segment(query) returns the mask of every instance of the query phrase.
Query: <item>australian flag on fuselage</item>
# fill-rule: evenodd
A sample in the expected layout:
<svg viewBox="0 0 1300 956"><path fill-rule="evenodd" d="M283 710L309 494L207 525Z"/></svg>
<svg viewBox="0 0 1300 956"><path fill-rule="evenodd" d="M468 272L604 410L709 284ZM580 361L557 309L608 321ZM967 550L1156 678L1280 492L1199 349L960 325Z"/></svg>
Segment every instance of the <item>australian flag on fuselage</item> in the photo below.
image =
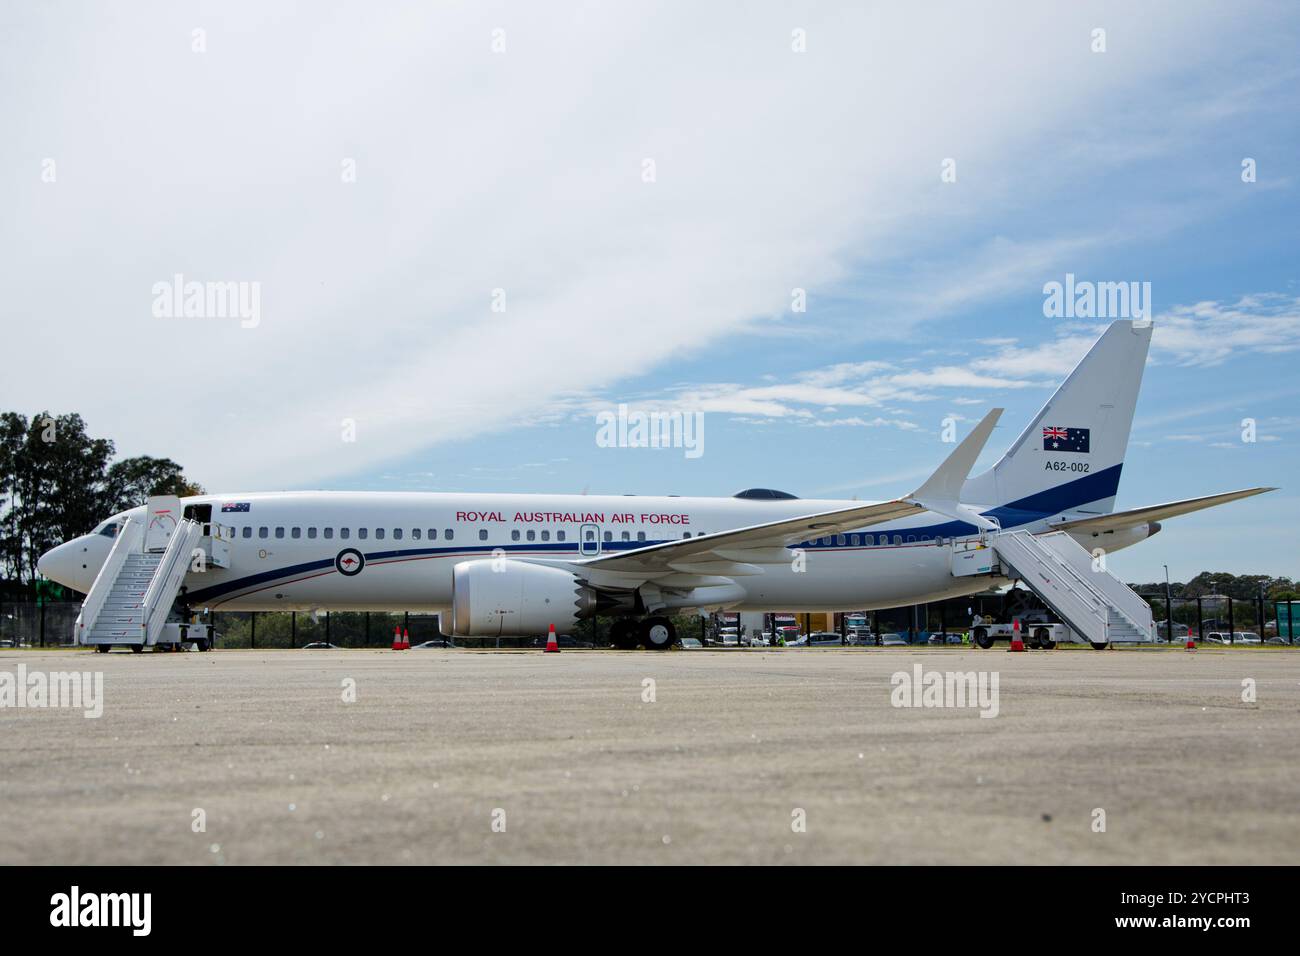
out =
<svg viewBox="0 0 1300 956"><path fill-rule="evenodd" d="M1043 447L1045 451L1088 453L1090 449L1090 429L1084 428L1043 427Z"/></svg>

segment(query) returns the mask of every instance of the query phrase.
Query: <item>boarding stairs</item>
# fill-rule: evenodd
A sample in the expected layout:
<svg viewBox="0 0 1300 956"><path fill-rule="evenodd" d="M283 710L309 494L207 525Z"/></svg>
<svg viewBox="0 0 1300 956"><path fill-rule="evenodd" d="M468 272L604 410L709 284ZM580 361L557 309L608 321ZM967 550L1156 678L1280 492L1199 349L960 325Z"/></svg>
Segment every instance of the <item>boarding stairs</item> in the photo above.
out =
<svg viewBox="0 0 1300 956"><path fill-rule="evenodd" d="M1061 621L1091 643L1101 645L1117 642L1141 642L1154 640L1153 616L1150 606L1124 583L1105 568L1104 555L1095 557L1065 531L1036 535L1023 530L993 533L987 540L1004 576L1017 578L1036 594Z"/></svg>
<svg viewBox="0 0 1300 956"><path fill-rule="evenodd" d="M198 543L205 537L205 528L200 522L188 519L169 523L161 533L153 522L147 529L140 520L128 518L118 532L113 547L87 595L75 625L75 642L84 645L113 645L152 646L158 642L186 575L190 571Z"/></svg>

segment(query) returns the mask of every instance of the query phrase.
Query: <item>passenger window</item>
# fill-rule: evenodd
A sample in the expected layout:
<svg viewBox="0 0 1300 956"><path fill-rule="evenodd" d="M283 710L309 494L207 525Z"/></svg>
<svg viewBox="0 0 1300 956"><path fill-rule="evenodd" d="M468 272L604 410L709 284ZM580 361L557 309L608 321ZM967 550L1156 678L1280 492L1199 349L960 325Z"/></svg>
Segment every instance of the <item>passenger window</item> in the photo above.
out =
<svg viewBox="0 0 1300 956"><path fill-rule="evenodd" d="M566 533L563 529L556 532L556 540L562 542L566 540Z"/></svg>
<svg viewBox="0 0 1300 956"><path fill-rule="evenodd" d="M340 539L349 539L351 533L350 528L344 527L339 529L339 535Z"/></svg>
<svg viewBox="0 0 1300 956"><path fill-rule="evenodd" d="M402 540L403 536L403 530L400 528L394 528L393 531L393 540Z"/></svg>
<svg viewBox="0 0 1300 956"><path fill-rule="evenodd" d="M427 536L428 540L437 540L437 529L431 528L427 530Z"/></svg>
<svg viewBox="0 0 1300 956"><path fill-rule="evenodd" d="M285 535L285 528L281 526L277 526L275 529L275 539L283 539Z"/></svg>
<svg viewBox="0 0 1300 956"><path fill-rule="evenodd" d="M841 534L836 534L836 541L838 545L842 546L846 544L846 540L845 535Z"/></svg>
<svg viewBox="0 0 1300 956"><path fill-rule="evenodd" d="M866 534L863 539L866 546L870 546L874 545L874 536L870 534ZM883 542L883 535L882 540Z"/></svg>
<svg viewBox="0 0 1300 956"><path fill-rule="evenodd" d="M511 537L512 541L519 541L521 536L520 531L517 529L511 531Z"/></svg>
<svg viewBox="0 0 1300 956"><path fill-rule="evenodd" d="M243 538L247 539L252 537L252 526L244 526L242 530L242 534Z"/></svg>
<svg viewBox="0 0 1300 956"><path fill-rule="evenodd" d="M547 530L543 530L541 533L541 540L545 542L550 540L550 532Z"/></svg>
<svg viewBox="0 0 1300 956"><path fill-rule="evenodd" d="M688 539L692 537L692 533L688 531L683 533L683 537L684 539Z"/></svg>
<svg viewBox="0 0 1300 956"><path fill-rule="evenodd" d="M307 539L315 539L317 536L317 527L307 527Z"/></svg>
<svg viewBox="0 0 1300 956"><path fill-rule="evenodd" d="M417 528L413 528L411 532L412 540L421 540L422 536L421 529Z"/></svg>
<svg viewBox="0 0 1300 956"><path fill-rule="evenodd" d="M323 530L323 537L326 539L332 539L334 536L334 529L331 527L325 527Z"/></svg>
<svg viewBox="0 0 1300 956"><path fill-rule="evenodd" d="M910 543L914 543L916 540L916 535L908 535L906 540Z"/></svg>
<svg viewBox="0 0 1300 956"><path fill-rule="evenodd" d="M591 542L596 540L594 531L588 530L585 533L585 537L586 541Z"/></svg>
<svg viewBox="0 0 1300 956"><path fill-rule="evenodd" d="M484 541L488 540L488 531L485 529L479 529L479 540Z"/></svg>
<svg viewBox="0 0 1300 956"><path fill-rule="evenodd" d="M631 541L631 535L629 531L622 531L621 536L622 540L627 541Z"/></svg>
<svg viewBox="0 0 1300 956"><path fill-rule="evenodd" d="M612 542L613 538L612 532L606 530L603 534L603 540L606 542Z"/></svg>
<svg viewBox="0 0 1300 956"><path fill-rule="evenodd" d="M357 534L358 538L364 540L368 538L369 533L369 529L364 527L360 527Z"/></svg>
<svg viewBox="0 0 1300 956"><path fill-rule="evenodd" d="M527 531L526 537L528 541L536 541L536 531L531 529Z"/></svg>
<svg viewBox="0 0 1300 956"><path fill-rule="evenodd" d="M301 528L296 526L291 528L291 538L296 539L301 539Z"/></svg>
<svg viewBox="0 0 1300 956"><path fill-rule="evenodd" d="M855 534L851 536L851 543L854 547L860 544L860 535Z"/></svg>
<svg viewBox="0 0 1300 956"><path fill-rule="evenodd" d="M265 539L269 537L269 527L264 526L259 527L258 536L261 539Z"/></svg>
<svg viewBox="0 0 1300 956"><path fill-rule="evenodd" d="M644 531L638 531L637 534L637 541L646 541L646 535Z"/></svg>
<svg viewBox="0 0 1300 956"><path fill-rule="evenodd" d="M375 536L376 540L383 540L386 536L386 530L381 527L376 529L375 530Z"/></svg>
<svg viewBox="0 0 1300 956"><path fill-rule="evenodd" d="M444 533L444 538L447 540L452 540L454 537L454 529L446 529Z"/></svg>
<svg viewBox="0 0 1300 956"><path fill-rule="evenodd" d="M894 545L900 545L904 542L901 535L893 535L893 541Z"/></svg>

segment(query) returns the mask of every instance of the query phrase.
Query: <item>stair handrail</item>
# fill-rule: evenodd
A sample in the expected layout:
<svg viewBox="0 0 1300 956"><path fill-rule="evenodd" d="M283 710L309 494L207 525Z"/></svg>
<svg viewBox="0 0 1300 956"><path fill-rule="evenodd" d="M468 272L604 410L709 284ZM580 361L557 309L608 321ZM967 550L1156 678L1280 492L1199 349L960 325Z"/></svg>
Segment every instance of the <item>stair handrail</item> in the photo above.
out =
<svg viewBox="0 0 1300 956"><path fill-rule="evenodd" d="M1134 628L1146 631L1149 636L1152 626L1152 611L1150 605L1123 582L1108 571L1102 573L1110 577L1113 582L1112 593L1103 594L1110 606L1114 607ZM1057 540L1069 540L1091 561L1092 555L1066 532L1058 531L1041 537L1055 539L1056 534L1065 536ZM1048 546L1051 551L1068 564L1070 560L1054 548ZM1075 568L1091 586L1092 579L1082 574L1081 569Z"/></svg>
<svg viewBox="0 0 1300 956"><path fill-rule="evenodd" d="M83 636L94 627L112 589L112 585L133 546L139 543L141 527L140 523L128 516L118 531L108 555L98 571L82 605L74 626L74 642L79 645L84 644Z"/></svg>
<svg viewBox="0 0 1300 956"><path fill-rule="evenodd" d="M183 565L178 569L178 562L188 562L190 551L201 530L199 524L191 519L183 519L170 538L149 585L143 601L146 615L142 625L144 643L148 646L161 630L171 609L171 600L161 605L158 599L165 588L171 588L169 582L178 573L182 580L187 570Z"/></svg>
<svg viewBox="0 0 1300 956"><path fill-rule="evenodd" d="M1040 538L1045 536L1031 535L1036 546L1047 554L1055 566L1066 570L1091 594L1093 598L1101 607L1108 608L1113 604L1104 593L1086 576L1077 568L1072 565L1066 558L1049 546L1041 542Z"/></svg>
<svg viewBox="0 0 1300 956"><path fill-rule="evenodd" d="M1059 581L1061 569L1068 572L1067 582L1071 579L1083 584L1084 592L1072 585L1061 592L1072 598L1080 611L1098 622L1103 640L1108 636L1108 615L1105 611L1109 604L1102 595L1073 568L1066 564L1047 546L1037 541L1033 534L1023 529L1003 534L1009 539L1019 544L1027 556L1037 564L1040 569L1052 571ZM1040 596L1058 616L1067 621L1072 616L1066 607L1058 606L1061 602L1041 593ZM1026 578L1024 572L1017 569L1022 579Z"/></svg>

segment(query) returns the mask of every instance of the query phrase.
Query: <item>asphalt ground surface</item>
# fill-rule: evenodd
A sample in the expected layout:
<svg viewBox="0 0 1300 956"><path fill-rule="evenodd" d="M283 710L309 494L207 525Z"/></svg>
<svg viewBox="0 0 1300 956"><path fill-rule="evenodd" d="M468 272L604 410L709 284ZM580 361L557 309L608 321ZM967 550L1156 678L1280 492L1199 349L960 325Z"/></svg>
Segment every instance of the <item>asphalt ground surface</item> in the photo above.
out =
<svg viewBox="0 0 1300 956"><path fill-rule="evenodd" d="M807 649L649 652L412 650L262 651L100 655L86 651L0 651L0 672L102 671L103 715L87 719L79 709L0 708L0 794L9 824L0 829L0 862L7 864L502 863L1295 863L1300 849L1300 653L1285 648L1008 652L992 649ZM899 707L891 676L934 671L998 674L997 717L982 718L978 707ZM1242 701L1245 679L1254 680L1255 702Z"/></svg>

